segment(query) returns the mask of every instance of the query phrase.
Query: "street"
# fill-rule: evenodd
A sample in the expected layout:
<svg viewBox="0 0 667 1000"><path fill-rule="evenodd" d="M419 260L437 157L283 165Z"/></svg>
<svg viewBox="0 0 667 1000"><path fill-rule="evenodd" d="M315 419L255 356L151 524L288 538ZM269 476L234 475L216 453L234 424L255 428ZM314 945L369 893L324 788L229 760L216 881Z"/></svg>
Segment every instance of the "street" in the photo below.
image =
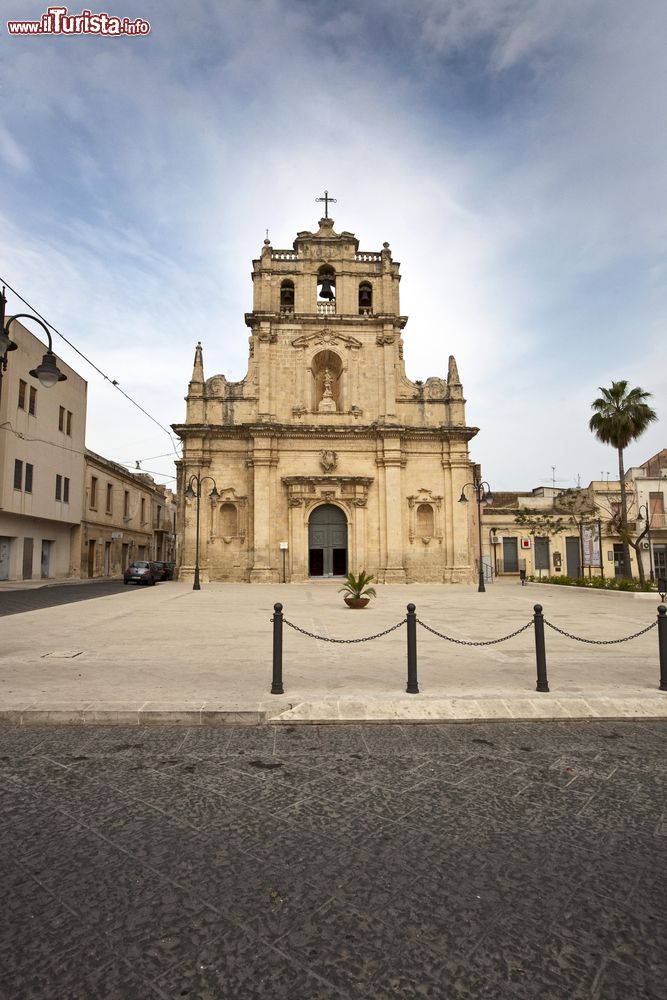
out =
<svg viewBox="0 0 667 1000"><path fill-rule="evenodd" d="M544 1000L653 1000L664 995L667 906L664 722L593 721L564 723L222 727L1 727L0 732L0 870L4 899L0 937L0 998L143 1000L148 998L318 1000L329 998L416 998Z"/></svg>
<svg viewBox="0 0 667 1000"><path fill-rule="evenodd" d="M114 594L131 589L141 590L148 589L134 584L125 585L122 580L93 580L79 584L66 584L11 590L0 590L0 617L97 598Z"/></svg>

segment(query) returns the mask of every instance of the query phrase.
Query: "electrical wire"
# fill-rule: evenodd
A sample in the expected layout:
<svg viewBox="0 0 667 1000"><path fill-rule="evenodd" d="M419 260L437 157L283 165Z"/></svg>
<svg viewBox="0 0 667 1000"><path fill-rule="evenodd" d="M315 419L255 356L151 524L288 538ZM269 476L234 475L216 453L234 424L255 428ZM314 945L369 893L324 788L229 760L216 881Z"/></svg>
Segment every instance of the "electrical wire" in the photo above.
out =
<svg viewBox="0 0 667 1000"><path fill-rule="evenodd" d="M30 436L18 431L12 426L9 420L0 425L0 429L12 433L19 439L31 443L35 442L47 444L62 451L67 451L73 454L80 455L86 457L89 452L89 448L83 451L69 446L37 437ZM156 475L164 478L176 480L176 476L152 470L147 470L139 468L138 470L132 470L146 473L150 475ZM111 459L109 460L120 466L125 467L133 463L122 462ZM164 456L154 456L157 457L171 457L171 452Z"/></svg>
<svg viewBox="0 0 667 1000"><path fill-rule="evenodd" d="M0 275L0 282L5 286L55 333L66 343L98 373L146 416L168 435L175 454L180 457L170 431L165 427L127 393L120 386L117 380L112 379L107 375L66 337L56 328L31 304L3 278Z"/></svg>

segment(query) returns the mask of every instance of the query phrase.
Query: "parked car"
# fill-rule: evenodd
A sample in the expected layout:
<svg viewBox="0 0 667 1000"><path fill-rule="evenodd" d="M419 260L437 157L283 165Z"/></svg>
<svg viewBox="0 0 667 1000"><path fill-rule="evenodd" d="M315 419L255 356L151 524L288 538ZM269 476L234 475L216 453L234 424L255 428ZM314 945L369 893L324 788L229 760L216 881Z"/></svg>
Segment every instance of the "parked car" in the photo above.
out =
<svg viewBox="0 0 667 1000"><path fill-rule="evenodd" d="M124 576L124 582L126 585L132 582L139 584L154 585L158 579L161 579L159 570L157 564L147 561L141 560L137 560L130 565L125 571Z"/></svg>
<svg viewBox="0 0 667 1000"><path fill-rule="evenodd" d="M156 561L154 564L157 568L159 574L158 579L161 580L172 580L173 576L174 564L164 561Z"/></svg>

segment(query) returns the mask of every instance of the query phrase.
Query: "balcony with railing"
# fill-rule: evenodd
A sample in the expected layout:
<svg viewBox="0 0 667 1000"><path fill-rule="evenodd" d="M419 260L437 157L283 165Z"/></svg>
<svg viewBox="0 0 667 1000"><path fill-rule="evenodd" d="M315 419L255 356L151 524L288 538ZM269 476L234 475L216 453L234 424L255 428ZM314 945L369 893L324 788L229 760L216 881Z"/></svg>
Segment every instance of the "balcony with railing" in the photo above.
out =
<svg viewBox="0 0 667 1000"><path fill-rule="evenodd" d="M335 300L330 301L317 301L317 311L318 315L335 315L336 311Z"/></svg>
<svg viewBox="0 0 667 1000"><path fill-rule="evenodd" d="M667 515L665 512L653 511L650 516L650 531L663 530L667 527ZM637 530L640 531L645 529L646 525L644 520L638 520L637 525Z"/></svg>

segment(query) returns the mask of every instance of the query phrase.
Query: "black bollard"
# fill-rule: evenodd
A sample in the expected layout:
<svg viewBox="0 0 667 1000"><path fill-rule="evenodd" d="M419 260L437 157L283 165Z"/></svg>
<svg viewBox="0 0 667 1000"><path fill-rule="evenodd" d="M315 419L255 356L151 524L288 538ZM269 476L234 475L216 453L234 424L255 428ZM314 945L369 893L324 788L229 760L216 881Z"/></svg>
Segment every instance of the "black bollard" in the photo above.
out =
<svg viewBox="0 0 667 1000"><path fill-rule="evenodd" d="M417 650L416 627L416 606L411 603L407 605L407 682L406 693L419 693L417 674Z"/></svg>
<svg viewBox="0 0 667 1000"><path fill-rule="evenodd" d="M660 673L660 684L659 689L662 691L667 691L667 608L664 604L658 605L658 633L659 651Z"/></svg>
<svg viewBox="0 0 667 1000"><path fill-rule="evenodd" d="M543 609L540 604L535 604L534 610L535 646L536 650L537 670L537 680L536 691L541 692L549 692L546 663L545 639L544 634L544 618L542 613Z"/></svg>
<svg viewBox="0 0 667 1000"><path fill-rule="evenodd" d="M284 693L282 677L282 650L283 628L283 605L280 603L274 603L273 630L273 669L271 693L279 695Z"/></svg>

